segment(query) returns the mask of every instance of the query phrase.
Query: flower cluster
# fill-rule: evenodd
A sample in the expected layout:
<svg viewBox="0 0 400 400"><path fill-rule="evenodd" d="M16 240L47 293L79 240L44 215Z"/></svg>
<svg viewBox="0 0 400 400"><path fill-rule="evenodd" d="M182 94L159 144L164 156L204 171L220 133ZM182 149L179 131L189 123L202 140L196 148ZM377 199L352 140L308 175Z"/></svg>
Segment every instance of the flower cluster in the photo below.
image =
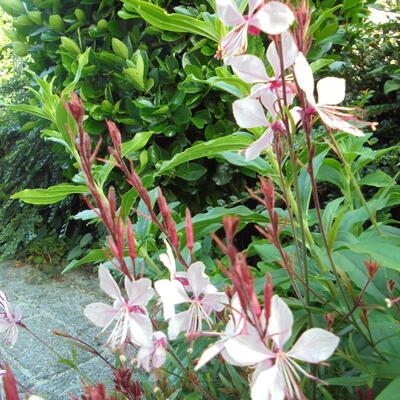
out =
<svg viewBox="0 0 400 400"><path fill-rule="evenodd" d="M345 99L345 80L341 78L327 77L320 80L317 85L318 101L314 98L314 80L312 70L303 53L309 48L305 44L305 38L299 32L306 31L309 21L301 7L295 14L289 6L279 2L249 1L248 15L242 16L234 0L217 0L217 15L226 26L234 28L221 40L217 56L224 59L225 64L229 65L240 79L253 85L249 96L234 102L233 107L234 116L238 125L243 128L251 128L266 127L264 133L253 144L243 151L247 161L255 159L264 149L272 147L281 135L286 137L295 133L290 125L290 119L296 127L302 122L304 129L309 129L313 122L312 116L318 116L322 124L329 129L345 132L355 136L363 136L362 127L369 126L373 129L376 124L361 120L354 113L358 110L349 107L337 106ZM266 58L273 71L273 77L267 74L263 60L254 55L246 54L247 46L247 34L257 35L262 32L269 33L271 42L266 52ZM291 30L290 26L296 21L297 26ZM297 94L298 104L293 104Z"/></svg>

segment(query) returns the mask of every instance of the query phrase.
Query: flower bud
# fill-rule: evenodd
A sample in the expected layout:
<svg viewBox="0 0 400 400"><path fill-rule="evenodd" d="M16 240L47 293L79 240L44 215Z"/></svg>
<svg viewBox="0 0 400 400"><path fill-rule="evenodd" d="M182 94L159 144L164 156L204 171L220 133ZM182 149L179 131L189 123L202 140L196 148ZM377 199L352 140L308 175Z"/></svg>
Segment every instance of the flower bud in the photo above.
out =
<svg viewBox="0 0 400 400"><path fill-rule="evenodd" d="M370 260L364 261L364 264L367 269L369 280L373 280L372 279L377 272L380 267L380 265L376 262L374 260L368 259Z"/></svg>

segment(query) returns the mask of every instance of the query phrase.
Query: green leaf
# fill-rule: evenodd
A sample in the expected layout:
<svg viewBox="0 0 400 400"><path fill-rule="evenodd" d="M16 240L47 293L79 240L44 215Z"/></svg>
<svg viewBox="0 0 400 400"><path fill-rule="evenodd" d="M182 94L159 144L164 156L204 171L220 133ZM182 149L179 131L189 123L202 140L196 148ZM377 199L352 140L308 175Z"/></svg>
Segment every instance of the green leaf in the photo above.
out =
<svg viewBox="0 0 400 400"><path fill-rule="evenodd" d="M391 177L382 171L378 170L362 178L359 182L360 185L365 185L377 187L384 187L391 186L396 184L396 181Z"/></svg>
<svg viewBox="0 0 400 400"><path fill-rule="evenodd" d="M28 105L13 105L0 102L0 106L9 108L10 109L14 111L20 112L24 112L49 120L53 122L53 120L52 116L47 113L42 109L36 106Z"/></svg>
<svg viewBox="0 0 400 400"><path fill-rule="evenodd" d="M343 6L339 5L336 6L325 11L320 15L319 16L316 21L312 24L308 30L308 34L313 34L321 25L324 21L330 18L336 18L336 16L332 13Z"/></svg>
<svg viewBox="0 0 400 400"><path fill-rule="evenodd" d="M393 91L400 89L400 80L396 79L394 80L389 80L385 82L384 87L384 93L387 94Z"/></svg>
<svg viewBox="0 0 400 400"><path fill-rule="evenodd" d="M127 46L123 42L116 38L112 38L112 48L114 53L118 56L124 59L127 59L129 56L129 51Z"/></svg>
<svg viewBox="0 0 400 400"><path fill-rule="evenodd" d="M62 92L62 96L64 96L74 90L76 85L79 81L82 73L83 68L88 64L89 58L90 48L88 48L84 53L79 55L78 58L78 67L74 78L72 82L66 86Z"/></svg>
<svg viewBox="0 0 400 400"><path fill-rule="evenodd" d="M88 193L87 187L83 185L75 185L64 183L63 184L52 186L46 189L26 189L16 193L11 196L12 199L20 199L26 203L40 205L53 204L62 200L71 194L77 194Z"/></svg>
<svg viewBox="0 0 400 400"><path fill-rule="evenodd" d="M144 147L154 132L152 130L147 132L138 132L133 139L129 141L122 144L122 156L124 157L131 153L140 149ZM98 184L102 187L104 184L108 176L114 167L112 164L107 164L96 178L98 180ZM109 161L115 161L112 156Z"/></svg>
<svg viewBox="0 0 400 400"><path fill-rule="evenodd" d="M226 161L233 165L246 168L264 175L273 176L275 175L274 171L271 165L263 159L259 157L251 161L246 161L245 156L236 151L236 152L231 151L229 152L224 152L220 154Z"/></svg>
<svg viewBox="0 0 400 400"><path fill-rule="evenodd" d="M361 376L347 376L343 377L333 378L324 379L324 381L328 383L329 385L346 386L354 387L355 386L361 386L367 384L371 376L365 375Z"/></svg>
<svg viewBox="0 0 400 400"><path fill-rule="evenodd" d="M174 123L178 125L185 124L189 123L192 115L191 110L187 107L183 106L179 106L176 111L175 110L172 114L172 119Z"/></svg>
<svg viewBox="0 0 400 400"><path fill-rule="evenodd" d="M81 265L89 263L97 263L102 262L107 260L107 259L102 249L94 249L96 250L91 250L86 256L79 260L73 260L66 266L62 272L62 274L63 274L72 270Z"/></svg>
<svg viewBox="0 0 400 400"><path fill-rule="evenodd" d="M335 61L331 59L318 59L310 64L311 68L313 72L314 73L318 71L328 65L332 64Z"/></svg>
<svg viewBox="0 0 400 400"><path fill-rule="evenodd" d="M299 177L300 195L302 208L306 214L308 213L309 205L312 192L312 188L310 176L308 172L308 163L307 168L303 168L300 172ZM313 158L313 169L316 177L318 174L319 168L320 168L327 153L327 150L319 154Z"/></svg>
<svg viewBox="0 0 400 400"><path fill-rule="evenodd" d="M248 208L244 206L239 206L232 208L216 207L209 211L205 213L194 216L192 220L195 233L197 234L206 228L211 226L215 224L222 225L222 220L225 215L235 215L241 218L240 219L241 223L263 223L267 222L267 218L259 213L255 212ZM178 224L177 229L179 232L185 228L185 222L181 222L183 223Z"/></svg>
<svg viewBox="0 0 400 400"><path fill-rule="evenodd" d="M218 138L210 141L197 144L176 155L169 161L162 164L161 168L157 171L156 175L162 175L167 171L177 166L186 162L204 157L212 157L227 151L237 151L251 144L253 140L249 136L241 135L229 135L229 136Z"/></svg>
<svg viewBox="0 0 400 400"><path fill-rule="evenodd" d="M210 24L200 20L185 15L173 13L174 14L169 14L163 9L146 1L136 0L122 0L127 11L135 11L148 23L164 30L175 32L184 32L201 35L215 41L219 41L219 36L214 27Z"/></svg>
<svg viewBox="0 0 400 400"><path fill-rule="evenodd" d="M175 171L175 175L187 181L195 181L201 178L207 171L205 167L200 164L196 163L188 163L186 164L180 165Z"/></svg>
<svg viewBox="0 0 400 400"><path fill-rule="evenodd" d="M391 236L379 236L377 234L375 238L370 238L362 239L355 243L348 244L345 246L353 251L359 253L363 253L368 255L374 260L378 263L385 267L400 271L400 246L396 244Z"/></svg>
<svg viewBox="0 0 400 400"><path fill-rule="evenodd" d="M400 377L399 377L387 385L384 390L379 393L378 397L376 397L376 400L392 400L398 397L399 396L400 388Z"/></svg>

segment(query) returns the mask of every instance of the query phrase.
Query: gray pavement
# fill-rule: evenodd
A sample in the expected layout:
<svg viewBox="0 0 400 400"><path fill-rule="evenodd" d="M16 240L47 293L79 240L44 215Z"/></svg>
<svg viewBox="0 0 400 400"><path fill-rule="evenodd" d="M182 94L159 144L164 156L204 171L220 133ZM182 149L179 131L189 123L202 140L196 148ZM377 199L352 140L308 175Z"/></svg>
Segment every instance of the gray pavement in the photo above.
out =
<svg viewBox="0 0 400 400"><path fill-rule="evenodd" d="M15 267L13 263L3 262L0 266L0 290L6 293L8 300L22 309L23 315L22 321L27 327L55 349L66 359L72 359L72 349L76 350L77 365L93 382L108 381L112 378L112 373L105 363L98 358L70 344L63 338L54 336L50 330L60 330L84 340L99 351L104 351L102 344L107 337L102 336L98 337L100 330L84 317L83 310L86 305L95 301L104 301L111 305L110 300L99 290L97 275L90 276L82 270L73 271L57 279L52 278L40 283L35 277L38 273L36 268L29 266ZM16 344L12 349L0 344L0 356L2 360L9 362L19 383L33 392L49 400L69 399L68 393L77 395L82 393L79 375L66 364L57 363L57 356L23 329L19 329L19 336Z"/></svg>

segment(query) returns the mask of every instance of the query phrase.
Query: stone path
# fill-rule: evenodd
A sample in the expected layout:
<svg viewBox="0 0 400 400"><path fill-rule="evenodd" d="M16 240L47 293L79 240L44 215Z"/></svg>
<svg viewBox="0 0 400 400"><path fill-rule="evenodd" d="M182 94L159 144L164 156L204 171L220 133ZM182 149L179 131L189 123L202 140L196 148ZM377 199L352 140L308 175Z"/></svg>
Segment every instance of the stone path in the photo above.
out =
<svg viewBox="0 0 400 400"><path fill-rule="evenodd" d="M112 376L110 369L98 358L66 342L66 339L52 335L50 331L55 329L63 331L84 340L98 350L103 349L101 345L105 337L96 338L100 330L84 317L83 310L86 305L95 301L105 301L110 304L98 287L98 281L96 276L90 278L87 273L78 270L65 275L58 279L49 279L42 283L34 279L38 272L34 267L26 266L15 268L12 263L0 263L0 290L4 291L11 302L21 308L23 313L23 323L32 331L52 346L67 359L72 359L71 349L76 349L79 368L95 382L110 380ZM17 343L12 349L0 344L0 357L10 363L17 380L35 394L40 395L49 400L69 399L69 392L76 396L82 392L78 374L65 364L56 363L58 357L24 330L20 329Z"/></svg>

